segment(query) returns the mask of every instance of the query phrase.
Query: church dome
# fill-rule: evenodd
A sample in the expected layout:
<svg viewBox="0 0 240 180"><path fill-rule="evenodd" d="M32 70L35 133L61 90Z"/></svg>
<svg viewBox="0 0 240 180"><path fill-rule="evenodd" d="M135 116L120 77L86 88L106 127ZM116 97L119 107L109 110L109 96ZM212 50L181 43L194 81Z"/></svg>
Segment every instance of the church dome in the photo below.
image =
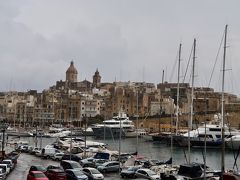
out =
<svg viewBox="0 0 240 180"><path fill-rule="evenodd" d="M74 63L75 62L71 61L70 66L67 70L66 73L69 74L78 74L78 72L76 68L74 67Z"/></svg>

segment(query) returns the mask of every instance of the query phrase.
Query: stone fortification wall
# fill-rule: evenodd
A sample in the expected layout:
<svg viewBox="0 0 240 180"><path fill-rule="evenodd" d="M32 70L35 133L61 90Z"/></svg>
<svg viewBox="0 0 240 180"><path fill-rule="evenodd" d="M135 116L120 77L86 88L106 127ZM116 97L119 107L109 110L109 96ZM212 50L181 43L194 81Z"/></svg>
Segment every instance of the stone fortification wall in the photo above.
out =
<svg viewBox="0 0 240 180"><path fill-rule="evenodd" d="M176 120L176 118L166 117L164 118L149 118L145 119L139 118L138 125L139 123L139 128L143 128L151 132L166 131L171 131L171 125L170 125L172 120L174 123ZM228 112L225 119L225 123L231 124L230 125L230 127L240 129L240 112ZM205 121L206 120L213 120L214 116L214 114L209 114L207 115L198 115L194 116L193 120L194 128L195 128ZM179 129L186 130L188 125L188 120L190 117L186 115L184 115L179 117ZM133 121L137 127L137 120L133 120ZM174 129L175 127L174 125L172 128Z"/></svg>

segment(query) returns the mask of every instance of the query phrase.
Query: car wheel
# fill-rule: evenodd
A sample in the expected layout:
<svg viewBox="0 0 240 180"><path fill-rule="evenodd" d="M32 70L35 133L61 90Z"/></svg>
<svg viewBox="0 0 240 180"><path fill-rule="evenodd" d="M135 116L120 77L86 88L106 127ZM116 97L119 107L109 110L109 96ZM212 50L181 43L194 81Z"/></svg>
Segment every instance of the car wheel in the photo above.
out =
<svg viewBox="0 0 240 180"><path fill-rule="evenodd" d="M105 173L107 172L106 169L103 169L102 172Z"/></svg>
<svg viewBox="0 0 240 180"><path fill-rule="evenodd" d="M57 158L54 160L59 161L59 159Z"/></svg>

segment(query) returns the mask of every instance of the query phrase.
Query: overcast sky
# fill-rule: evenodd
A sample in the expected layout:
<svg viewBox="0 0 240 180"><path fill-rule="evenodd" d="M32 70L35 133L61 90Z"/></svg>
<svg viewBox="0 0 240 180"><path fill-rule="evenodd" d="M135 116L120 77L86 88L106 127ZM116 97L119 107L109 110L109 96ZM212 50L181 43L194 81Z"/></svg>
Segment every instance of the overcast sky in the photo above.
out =
<svg viewBox="0 0 240 180"><path fill-rule="evenodd" d="M240 89L238 74L240 67L240 0L133 0L38 0L1 0L0 8L0 91L37 89L41 91L54 84L58 80L65 80L65 73L72 59L79 73L78 77L79 81L86 79L92 82L92 77L97 67L102 77L102 82L125 81L142 81L156 83L161 82L163 68L165 72L165 81L177 81L176 67L171 77L176 59L179 43L182 43L181 75L183 76L191 50L193 39L197 38L196 56L197 56L195 81L197 86L207 86L220 44L225 25L229 24L226 68L232 70L226 72L226 91L239 95ZM221 88L221 66L223 53L221 49L211 85L218 92ZM185 79L189 82L189 76Z"/></svg>

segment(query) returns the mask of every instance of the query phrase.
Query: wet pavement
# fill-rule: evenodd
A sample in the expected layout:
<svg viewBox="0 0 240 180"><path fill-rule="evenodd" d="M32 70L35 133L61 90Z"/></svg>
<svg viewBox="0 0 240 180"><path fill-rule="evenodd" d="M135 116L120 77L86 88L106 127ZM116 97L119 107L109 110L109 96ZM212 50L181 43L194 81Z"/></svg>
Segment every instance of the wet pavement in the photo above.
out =
<svg viewBox="0 0 240 180"><path fill-rule="evenodd" d="M49 165L59 165L59 162L47 159L42 159L39 157L25 153L21 153L21 155L19 156L17 164L14 170L8 175L7 180L26 180L27 178L28 172L31 165L41 165L45 167L46 167ZM106 180L112 180L121 179L117 173L113 174L112 173L110 174L105 174L104 176Z"/></svg>

